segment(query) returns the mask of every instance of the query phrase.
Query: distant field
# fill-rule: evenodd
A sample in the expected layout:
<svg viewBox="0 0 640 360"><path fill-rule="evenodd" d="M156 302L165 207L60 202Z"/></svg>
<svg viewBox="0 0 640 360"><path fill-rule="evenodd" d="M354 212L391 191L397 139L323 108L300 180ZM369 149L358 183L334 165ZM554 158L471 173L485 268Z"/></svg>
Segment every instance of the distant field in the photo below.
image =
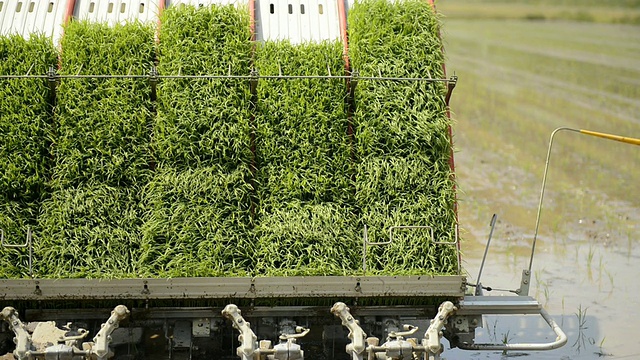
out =
<svg viewBox="0 0 640 360"><path fill-rule="evenodd" d="M539 20L566 20L586 22L640 24L640 1L634 0L623 1L607 0L600 1L590 0L515 0L511 1L501 0L440 0L436 2L439 9L448 18L481 19L516 19Z"/></svg>
<svg viewBox="0 0 640 360"><path fill-rule="evenodd" d="M459 75L459 82L452 99L452 108L456 122L457 168L462 191L461 218L469 224L477 219L488 220L492 211L502 211L513 224L533 229L539 188L549 136L553 129L560 126L582 128L640 138L640 27L627 25L589 24L570 22L548 22L479 20L475 21L447 19L443 33L448 59L448 73ZM558 136L551 164L547 226L560 226L562 219L549 213L554 210L563 216L590 216L600 218L624 211L617 201L640 209L640 147L627 145L564 132ZM474 204L464 203L471 198Z"/></svg>

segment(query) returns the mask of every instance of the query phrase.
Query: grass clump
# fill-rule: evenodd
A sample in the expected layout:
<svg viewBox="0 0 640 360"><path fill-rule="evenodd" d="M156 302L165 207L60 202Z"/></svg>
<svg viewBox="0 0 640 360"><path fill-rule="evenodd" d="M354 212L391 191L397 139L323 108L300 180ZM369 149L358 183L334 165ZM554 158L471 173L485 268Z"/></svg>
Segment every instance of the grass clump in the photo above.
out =
<svg viewBox="0 0 640 360"><path fill-rule="evenodd" d="M448 129L450 124L444 100L445 88L443 83L361 81L356 91L356 109L353 119L355 127L355 150L359 165L356 174L356 203L361 215L361 225L369 225L370 240L381 241L388 239L388 227L396 225L428 225L433 227L435 241L453 241L455 234L454 187L449 166L451 151ZM355 3L349 14L350 57L353 68L365 76L442 78L444 60L437 16L427 2L419 0L392 2L381 0L362 0ZM423 231L400 232L392 245L372 248L369 254L370 269L384 274L423 273L453 273L457 268L457 258L453 247L436 246Z"/></svg>
<svg viewBox="0 0 640 360"><path fill-rule="evenodd" d="M25 242L28 226L35 230L38 207L44 195L44 186L49 168L48 139L51 123L51 109L47 79L0 79L0 227L3 231L7 242L13 244L21 244ZM27 40L18 35L0 36L0 75L43 75L56 63L57 55L50 38L34 34ZM0 278L28 276L27 249L11 249L0 247Z"/></svg>
<svg viewBox="0 0 640 360"><path fill-rule="evenodd" d="M36 248L41 260L40 275L46 277L84 277L93 278L138 276L141 270L136 263L140 255L140 229L142 212L139 206L141 188L151 179L149 126L151 119L150 89L145 79L92 79L63 79L59 87L53 147L54 165L50 184L52 195L43 205L39 220L42 236ZM153 26L138 23L110 26L74 20L66 28L62 43L61 74L146 74L151 69L155 51Z"/></svg>
<svg viewBox="0 0 640 360"><path fill-rule="evenodd" d="M254 245L249 236L252 221L250 211L253 188L250 181L252 156L250 144L250 91L248 82L231 79L163 79L158 88L158 114L153 127L153 146L159 170L144 192L145 220L143 228L144 241L150 272L158 276L245 276L252 268ZM207 75L249 75L251 52L249 17L248 10L215 5L208 7L178 6L169 8L163 13L161 21L158 70L160 74Z"/></svg>
<svg viewBox="0 0 640 360"><path fill-rule="evenodd" d="M256 127L256 149L258 168L256 178L259 207L257 229L257 274L264 275L342 275L353 271L357 265L358 243L354 234L355 216L352 210L353 196L351 146L347 133L348 122L345 107L345 80L327 79L282 80L262 79L257 87L258 99L255 119ZM336 41L317 44L294 44L284 41L261 43L256 52L256 67L261 75L318 75L341 74L344 70L341 43Z"/></svg>

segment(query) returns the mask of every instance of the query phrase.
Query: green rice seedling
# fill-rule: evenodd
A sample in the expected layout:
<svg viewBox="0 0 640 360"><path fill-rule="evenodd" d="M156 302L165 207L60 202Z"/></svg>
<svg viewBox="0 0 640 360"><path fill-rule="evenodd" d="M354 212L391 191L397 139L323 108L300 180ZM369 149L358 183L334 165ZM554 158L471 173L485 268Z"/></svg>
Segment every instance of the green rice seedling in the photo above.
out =
<svg viewBox="0 0 640 360"><path fill-rule="evenodd" d="M124 186L147 182L149 177L150 145L149 125L151 120L150 87L145 79L113 79L92 78L88 79L63 79L59 85L53 151L55 158L52 186L58 188L76 186L87 181L97 181L114 186ZM130 23L113 27L83 21L79 22L74 21L67 26L62 41L62 74L111 75L142 75L150 72L155 52L153 26L136 23Z"/></svg>
<svg viewBox="0 0 640 360"><path fill-rule="evenodd" d="M390 2L383 0L364 0L356 2L349 14L350 57L353 68L363 76L443 78L443 57L439 35L439 21L428 3L420 0L411 0L399 2ZM356 113L354 117L356 128L356 148L358 156L404 156L417 153L425 153L437 158L447 154L450 147L447 130L449 122L444 101L444 84L440 82L409 82L361 81L356 92Z"/></svg>
<svg viewBox="0 0 640 360"><path fill-rule="evenodd" d="M40 241L36 242L35 251L40 257L35 268L38 277L49 278L111 278L138 277L142 275L140 263L141 253L140 247L141 239L139 228L141 224L141 212L138 205L140 189L135 187L113 187L100 182L94 183L87 182L75 188L61 189L53 192L50 199L43 202L39 223L41 228Z"/></svg>
<svg viewBox="0 0 640 360"><path fill-rule="evenodd" d="M256 228L257 243L256 260L256 274L263 276L301 276L324 275L348 275L356 273L361 266L361 245L358 241L359 236L354 226L355 215L350 206L328 202L320 204L312 204L308 202L292 201L272 210L267 214L261 214L260 221Z"/></svg>
<svg viewBox="0 0 640 360"><path fill-rule="evenodd" d="M144 206L148 207L143 228L146 262L155 276L243 276L251 270L254 245L249 236L252 220L250 215L252 188L250 167L253 157L250 144L250 90L248 81L233 79L163 79L158 88L158 114L153 127L153 149L160 169L144 192ZM248 10L216 5L197 8L190 6L173 7L164 12L161 21L158 71L165 75L248 75L250 71L251 48Z"/></svg>
<svg viewBox="0 0 640 360"><path fill-rule="evenodd" d="M46 137L50 124L51 108L48 102L49 91L46 79L1 79L0 84L0 162L0 193L10 199L23 199L31 201L39 198L46 176L47 160L47 141ZM0 75L44 75L52 65L56 64L56 52L49 38L34 35L28 41L17 34L0 38Z"/></svg>
<svg viewBox="0 0 640 360"><path fill-rule="evenodd" d="M213 166L179 171L171 168L158 170L156 175L144 190L143 205L145 209L145 220L142 230L144 235L143 244L143 261L147 267L147 272L154 276L167 277L210 276L242 276L248 273L252 265L254 245L247 236L250 219L250 196L253 190L244 178L249 169L239 169L229 173L223 166Z"/></svg>
<svg viewBox="0 0 640 360"><path fill-rule="evenodd" d="M369 253L370 269L384 274L421 273L454 273L457 268L456 252L452 246L436 245L432 241L453 241L455 232L454 187L449 166L451 151L449 135L449 121L444 100L445 88L442 82L409 82L363 81L356 88L353 122L355 127L355 152L358 159L358 168L356 172L356 203L361 215L360 226L369 225L369 236L376 242L388 239L388 227L400 225L427 225L434 229L434 239L430 239L424 231L402 231L391 245L371 248ZM420 0L393 2L382 0L362 0L355 3L349 14L350 55L352 67L364 76L408 77L413 78L443 78L443 58L438 19L428 3Z"/></svg>
<svg viewBox="0 0 640 360"><path fill-rule="evenodd" d="M64 78L59 86L54 130L52 134L54 162L50 184L51 198L44 201L38 222L41 233L36 252L40 259L39 276L56 278L73 277L106 278L111 277L133 277L139 275L141 213L139 207L140 191L153 175L148 165L151 159L149 127L151 120L149 87L145 79L106 79L102 78L70 79ZM62 74L112 75L140 75L150 72L155 50L153 26L133 23L112 27L86 22L72 22L66 27L62 45Z"/></svg>
<svg viewBox="0 0 640 360"><path fill-rule="evenodd" d="M353 209L353 165L345 105L346 89L344 80L326 79L283 80L269 79L260 81L257 91L256 124L257 189L259 204L257 235L257 275L343 275L357 270L360 251L354 232L355 216ZM290 75L299 76L341 74L344 70L341 43L336 41L317 44L293 44L284 41L259 44L256 52L256 67L261 75Z"/></svg>
<svg viewBox="0 0 640 360"><path fill-rule="evenodd" d="M351 183L352 165L350 145L347 133L347 118L345 110L346 87L343 80L330 79L278 80L260 80L258 87L258 99L255 119L256 127L256 148L258 167L257 181L260 185L258 192L262 207L268 210L273 205L292 200L319 202L342 201L349 199L353 191ZM267 42L259 46L256 53L256 67L261 75L318 75L341 74L344 70L341 42L293 45L288 42Z"/></svg>
<svg viewBox="0 0 640 360"><path fill-rule="evenodd" d="M158 162L181 169L203 166L222 165L230 171L250 163L252 156L250 145L250 90L248 82L235 79L163 79L158 86L158 116L154 124L154 151ZM249 14L247 9L238 9L231 5L203 7L183 6L170 7L162 14L160 34L158 72L164 75L249 75L251 54Z"/></svg>
<svg viewBox="0 0 640 360"><path fill-rule="evenodd" d="M44 195L44 187L49 167L49 157L47 153L51 114L51 107L48 100L49 91L46 79L0 79L0 226L8 243L19 244L25 243L27 228L35 229L39 203ZM56 52L51 39L34 34L27 40L18 35L0 36L0 75L44 75L57 60ZM0 247L0 278L28 277L27 249L11 249Z"/></svg>

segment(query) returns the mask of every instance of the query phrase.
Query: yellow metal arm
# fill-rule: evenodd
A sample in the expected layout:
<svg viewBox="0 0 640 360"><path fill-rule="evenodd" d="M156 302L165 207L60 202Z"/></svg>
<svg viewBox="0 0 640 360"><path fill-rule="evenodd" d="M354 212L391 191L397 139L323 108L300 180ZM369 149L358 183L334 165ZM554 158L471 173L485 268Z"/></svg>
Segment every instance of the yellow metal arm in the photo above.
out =
<svg viewBox="0 0 640 360"><path fill-rule="evenodd" d="M592 131L586 130L582 130L582 129L578 131L583 134L594 136L606 139L613 140L630 144L636 145L640 145L640 139L620 136Z"/></svg>

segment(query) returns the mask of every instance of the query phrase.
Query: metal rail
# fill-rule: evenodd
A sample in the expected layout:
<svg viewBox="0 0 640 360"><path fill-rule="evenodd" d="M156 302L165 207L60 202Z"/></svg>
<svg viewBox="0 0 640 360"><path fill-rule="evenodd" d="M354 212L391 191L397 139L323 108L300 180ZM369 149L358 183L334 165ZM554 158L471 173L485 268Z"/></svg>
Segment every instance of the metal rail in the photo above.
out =
<svg viewBox="0 0 640 360"><path fill-rule="evenodd" d="M459 303L459 309L455 314L460 316L487 315L513 315L540 314L545 321L558 337L554 341L547 343L533 343L489 344L481 343L477 344L462 342L456 344L457 347L466 350L488 350L509 351L513 350L524 351L534 351L551 350L561 347L567 343L567 336L538 301L529 296L467 296Z"/></svg>
<svg viewBox="0 0 640 360"><path fill-rule="evenodd" d="M456 251L458 260L457 263L457 275L461 275L460 250L458 246L459 240L458 224L455 224L454 235L454 241L435 241L434 232L432 226L420 225L402 225L392 226L388 228L389 234L389 240L383 241L369 241L368 232L368 226L364 224L363 233L362 262L362 268L363 274L366 274L367 268L366 264L367 246L381 246L390 245L394 239L394 233L400 230L428 230L429 236L429 243L437 245L449 245L456 246Z"/></svg>
<svg viewBox="0 0 640 360"><path fill-rule="evenodd" d="M484 344L486 343L475 344L461 343L457 345L460 348L466 350L476 350L509 351L540 351L557 349L565 345L567 341L567 336L547 312L544 308L540 308L539 313L557 336L555 341L547 343L528 343Z"/></svg>
<svg viewBox="0 0 640 360"><path fill-rule="evenodd" d="M0 75L0 79L47 79L51 78L60 79L81 79L85 78L122 79L212 79L237 79L242 80L265 79L339 79L362 80L385 81L404 81L427 82L441 82L448 83L457 81L453 77L448 79L444 78L418 78L396 77L388 77L380 76L376 77L368 76L342 75L247 75L96 75L92 74L86 75L62 75L64 74L48 75Z"/></svg>
<svg viewBox="0 0 640 360"><path fill-rule="evenodd" d="M197 278L101 280L95 279L66 279L0 280L0 300L56 300L161 299L246 299L291 297L296 298L371 298L383 295L389 297L463 297L466 279L461 276L425 276L333 276L241 278Z"/></svg>

